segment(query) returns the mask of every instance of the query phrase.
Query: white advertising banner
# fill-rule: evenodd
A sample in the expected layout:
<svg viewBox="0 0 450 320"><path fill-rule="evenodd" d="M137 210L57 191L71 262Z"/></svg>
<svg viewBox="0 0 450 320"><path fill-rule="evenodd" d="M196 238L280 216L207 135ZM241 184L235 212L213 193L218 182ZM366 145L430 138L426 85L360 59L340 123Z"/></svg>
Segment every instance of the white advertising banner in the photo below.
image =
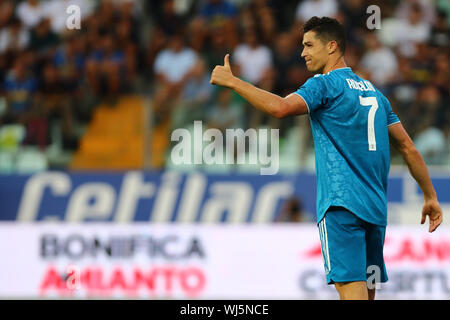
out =
<svg viewBox="0 0 450 320"><path fill-rule="evenodd" d="M32 224L0 223L0 298L83 298L232 299L338 299L335 288L326 284L317 226L313 224L219 225L199 224L195 225L134 223L130 224L87 223L83 224L38 223ZM426 226L389 226L386 233L385 256L389 280L377 293L377 299L450 299L450 228L442 225L434 234L428 234Z"/></svg>

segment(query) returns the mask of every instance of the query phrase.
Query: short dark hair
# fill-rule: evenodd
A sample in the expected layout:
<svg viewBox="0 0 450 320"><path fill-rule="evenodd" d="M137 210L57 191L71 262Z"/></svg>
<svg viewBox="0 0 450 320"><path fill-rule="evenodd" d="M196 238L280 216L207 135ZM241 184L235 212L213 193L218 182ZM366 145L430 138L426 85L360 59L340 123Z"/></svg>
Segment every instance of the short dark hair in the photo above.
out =
<svg viewBox="0 0 450 320"><path fill-rule="evenodd" d="M346 40L344 28L342 26L336 19L328 17L324 17L320 18L316 16L314 16L305 23L303 27L303 32L314 31L319 39L324 43L334 40L337 42L338 47L342 54L346 53L345 52L346 44Z"/></svg>

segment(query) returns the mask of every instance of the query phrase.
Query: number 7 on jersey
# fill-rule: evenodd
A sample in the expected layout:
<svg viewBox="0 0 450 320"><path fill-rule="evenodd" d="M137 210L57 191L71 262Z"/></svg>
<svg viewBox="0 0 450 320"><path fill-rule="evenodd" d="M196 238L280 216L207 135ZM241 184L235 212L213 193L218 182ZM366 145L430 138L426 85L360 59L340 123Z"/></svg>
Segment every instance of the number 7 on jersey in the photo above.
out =
<svg viewBox="0 0 450 320"><path fill-rule="evenodd" d="M369 151L376 151L375 126L374 128L374 126L375 114L378 108L378 103L376 97L365 97L359 96L361 106L370 106L369 112L368 115L368 139Z"/></svg>

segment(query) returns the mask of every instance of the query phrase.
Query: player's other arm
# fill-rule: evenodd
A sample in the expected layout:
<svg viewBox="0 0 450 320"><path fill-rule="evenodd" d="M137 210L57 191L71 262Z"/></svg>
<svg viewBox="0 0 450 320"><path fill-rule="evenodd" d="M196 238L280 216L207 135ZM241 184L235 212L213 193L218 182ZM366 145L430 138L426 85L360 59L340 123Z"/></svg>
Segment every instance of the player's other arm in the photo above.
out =
<svg viewBox="0 0 450 320"><path fill-rule="evenodd" d="M308 113L308 109L304 100L299 96L295 94L291 94L284 98L256 87L251 84L240 79L232 74L229 61L229 54L227 54L224 59L224 66L216 66L212 73L210 83L230 88L236 92L256 108L264 112L277 118L283 118L292 115L300 115Z"/></svg>
<svg viewBox="0 0 450 320"><path fill-rule="evenodd" d="M395 147L401 154L408 167L409 171L420 187L424 196L424 204L422 214L421 224L425 223L426 216L428 215L430 223L429 232L433 232L442 222L442 211L439 204L435 190L433 186L424 160L407 133L401 123L395 123L388 128L391 141Z"/></svg>

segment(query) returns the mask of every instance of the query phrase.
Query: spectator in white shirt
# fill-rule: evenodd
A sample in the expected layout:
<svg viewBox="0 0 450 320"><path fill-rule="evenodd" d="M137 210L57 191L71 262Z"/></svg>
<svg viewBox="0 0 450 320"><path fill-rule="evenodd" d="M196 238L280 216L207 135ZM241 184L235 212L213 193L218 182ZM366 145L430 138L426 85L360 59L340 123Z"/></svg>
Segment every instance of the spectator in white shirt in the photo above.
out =
<svg viewBox="0 0 450 320"><path fill-rule="evenodd" d="M16 12L18 17L26 28L34 28L41 20L45 15L45 8L39 0L30 0L21 2L17 7Z"/></svg>
<svg viewBox="0 0 450 320"><path fill-rule="evenodd" d="M194 67L196 60L196 54L192 49L185 47L183 38L179 35L174 35L170 41L169 48L162 51L156 57L154 69L159 80L163 83L175 85L180 83L189 71Z"/></svg>
<svg viewBox="0 0 450 320"><path fill-rule="evenodd" d="M304 22L314 16L322 17L323 16L333 17L337 15L338 11L338 6L335 0L308 0L304 1L300 1L297 7L296 12L296 21Z"/></svg>
<svg viewBox="0 0 450 320"><path fill-rule="evenodd" d="M157 83L156 94L154 100L154 102L156 113L164 118L172 109L187 80L190 76L191 72L195 65L197 60L197 55L193 50L185 46L183 36L179 34L175 34L169 41L169 47L161 51L156 57L154 66L154 70L156 74Z"/></svg>
<svg viewBox="0 0 450 320"><path fill-rule="evenodd" d="M396 24L394 30L394 35L396 42L400 44L399 50L401 54L407 57L411 57L415 55L417 51L415 47L415 43L424 43L428 41L430 37L431 31L431 25L424 19L424 15L421 6L418 4L412 4L411 7L408 18L406 19L400 19Z"/></svg>
<svg viewBox="0 0 450 320"><path fill-rule="evenodd" d="M8 51L18 51L23 49L27 47L30 38L29 33L26 29L23 28L21 22L17 19L13 19L9 25L9 26L5 28L0 30L0 55Z"/></svg>
<svg viewBox="0 0 450 320"><path fill-rule="evenodd" d="M245 43L238 45L235 50L232 56L233 62L238 64L240 68L242 76L247 80L253 84L258 85L264 75L272 66L272 53L268 47L259 43L258 35L254 29L249 29L245 31L244 37Z"/></svg>
<svg viewBox="0 0 450 320"><path fill-rule="evenodd" d="M424 19L428 24L432 24L435 20L436 16L435 5L433 1L427 0L408 0L404 1L401 1L396 9L395 16L406 21L411 12L413 6L417 4L420 5L424 15Z"/></svg>
<svg viewBox="0 0 450 320"><path fill-rule="evenodd" d="M374 32L367 32L365 40L367 49L361 60L361 67L370 74L370 78L376 86L385 86L392 80L398 71L398 65L396 56L391 49L382 45Z"/></svg>

